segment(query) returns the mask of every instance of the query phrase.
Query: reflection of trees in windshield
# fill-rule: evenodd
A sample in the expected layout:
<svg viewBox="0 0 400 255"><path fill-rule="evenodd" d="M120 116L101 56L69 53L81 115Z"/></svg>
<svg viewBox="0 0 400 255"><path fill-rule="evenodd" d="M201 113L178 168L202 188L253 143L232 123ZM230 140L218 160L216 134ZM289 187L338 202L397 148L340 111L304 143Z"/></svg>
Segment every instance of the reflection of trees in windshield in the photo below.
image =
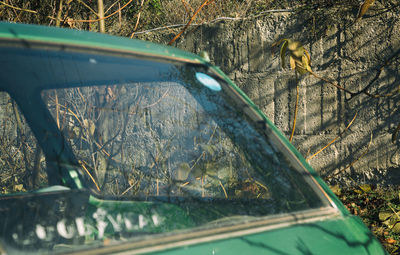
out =
<svg viewBox="0 0 400 255"><path fill-rule="evenodd" d="M50 110L57 123L70 143L79 161L84 174L89 177L99 191L106 195L150 197L149 196L211 197L225 199L239 198L260 199L272 199L276 197L284 207L287 198L301 203L304 199L301 194L293 194L290 183L284 173L289 168L283 159L248 122L241 112L233 107L231 100L221 96L221 92L216 92L202 87L192 79L193 73L185 73L185 84L177 82L164 82L132 83L51 90L44 92Z"/></svg>
<svg viewBox="0 0 400 255"><path fill-rule="evenodd" d="M0 174L0 181L1 185L0 194L4 194L27 191L34 190L48 185L47 175L44 170L46 165L42 152L25 119L14 100L5 92L0 92L0 165L1 169Z"/></svg>
<svg viewBox="0 0 400 255"><path fill-rule="evenodd" d="M252 121L248 117L244 115L244 108L249 106L245 104L235 103L234 98L223 95L211 94L207 95L199 93L198 101L203 105L207 115L211 118L216 121L230 141L235 149L234 157L240 158L239 164L234 167L240 178L232 185L237 196L242 194L251 195L246 197L255 198L272 198L276 207L285 211L290 210L303 209L312 204L319 206L320 202L313 192L304 181L303 177L294 170L284 154L274 149L263 131L258 131L251 125ZM207 105L209 101L215 102L218 106L218 110L210 109ZM307 201L306 196L310 201Z"/></svg>

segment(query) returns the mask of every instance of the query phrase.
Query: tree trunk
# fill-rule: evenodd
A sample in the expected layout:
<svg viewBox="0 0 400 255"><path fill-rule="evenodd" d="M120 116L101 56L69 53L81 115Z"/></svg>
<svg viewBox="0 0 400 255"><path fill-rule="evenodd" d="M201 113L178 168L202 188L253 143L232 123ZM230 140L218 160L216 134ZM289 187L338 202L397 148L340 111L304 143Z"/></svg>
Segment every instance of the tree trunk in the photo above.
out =
<svg viewBox="0 0 400 255"><path fill-rule="evenodd" d="M63 0L60 0L59 5L59 9L57 13L56 26L56 27L60 27L62 13L63 5Z"/></svg>
<svg viewBox="0 0 400 255"><path fill-rule="evenodd" d="M103 0L98 0L98 16L100 20L99 21L99 30L101 33L105 33L105 20L103 19L104 17L104 7Z"/></svg>

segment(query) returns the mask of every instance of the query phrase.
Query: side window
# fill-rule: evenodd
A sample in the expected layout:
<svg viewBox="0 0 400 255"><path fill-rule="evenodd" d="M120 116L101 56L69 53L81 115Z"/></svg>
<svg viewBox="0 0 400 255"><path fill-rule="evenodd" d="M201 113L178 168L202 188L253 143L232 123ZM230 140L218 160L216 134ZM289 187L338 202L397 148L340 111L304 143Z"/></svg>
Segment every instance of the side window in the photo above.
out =
<svg viewBox="0 0 400 255"><path fill-rule="evenodd" d="M45 163L44 156L23 115L19 110L17 105L13 99L5 92L0 92L0 181L0 194L5 194L30 191L38 189L47 186L47 175L45 171Z"/></svg>

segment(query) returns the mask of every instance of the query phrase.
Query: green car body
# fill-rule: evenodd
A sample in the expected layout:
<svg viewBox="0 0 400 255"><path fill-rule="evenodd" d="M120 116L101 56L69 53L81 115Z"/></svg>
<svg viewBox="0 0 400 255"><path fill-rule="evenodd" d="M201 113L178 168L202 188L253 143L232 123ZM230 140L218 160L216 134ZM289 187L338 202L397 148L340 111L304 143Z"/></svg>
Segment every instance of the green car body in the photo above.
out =
<svg viewBox="0 0 400 255"><path fill-rule="evenodd" d="M6 54L1 55L0 91L7 92L20 108L43 151L42 155L47 163L47 174L58 181L48 187L32 184L36 189L28 190L27 185L17 183L26 177L12 176L14 182L0 194L0 254L39 253L96 254L129 254L144 253L169 254L386 254L385 250L358 217L352 216L324 182L276 127L220 69L198 56L173 48L146 42L80 31L20 24L0 23L0 46ZM229 193L228 187L238 186L238 182L225 181L223 169L217 173L218 178L211 180L216 173L206 171L196 175L196 180L212 185L209 191L205 192L193 188L194 195L201 198L193 208L190 200L182 202L178 194L172 197L173 203L164 203L165 196L158 199L159 189L158 179L154 191L157 195L153 200L143 197L151 191L144 191L139 200L122 196L141 184L131 184L137 177L128 180L123 192L115 196L101 193L98 177L94 177L84 156L75 158L76 150L68 144L82 136L84 130L88 136L96 136L100 127L90 124L104 115L98 114L95 120L77 117L80 104L74 111L67 107L68 100L53 105L50 101L73 92L67 84L71 83L92 86L92 79L102 84L114 79L128 80L131 72L124 67L131 65L130 58L135 59L136 69L141 69L140 60L144 60L143 71L135 70L139 82L146 82L147 68L156 68L160 74L151 82L156 82L167 74L172 75L168 68L172 62L180 72L172 79L185 80L185 72L210 90L207 95L224 90L229 91L247 115L261 125L277 150L283 152L299 174L295 179L306 179L298 185L308 185L304 192L310 194L310 208L304 210L302 206L297 209L264 215L264 209L260 209L259 215L231 214L223 212L242 206L243 212L248 202L260 203L260 208L269 200L269 186L256 180L256 173L242 179L242 190L237 189ZM175 178L182 189L190 185L189 177L185 175L185 169L193 173L202 158L213 157L218 149L218 143L211 145L215 129L206 143L198 145L204 149L191 164L180 163ZM56 208L52 205L29 206L41 200L66 203L68 208L59 211L73 211L75 217L64 219L53 215L50 211ZM165 153L172 153L170 148L163 150L169 143L155 144L152 169L163 169L164 165L173 163L161 160ZM105 87L103 104L110 103L118 95L129 93L114 86ZM59 130L63 117L73 123L79 122L85 128L65 127L62 136ZM51 70L58 63L57 58L61 58L65 77L59 72L38 73L34 70ZM230 196L247 199L245 204L230 204L233 200L223 204ZM159 95L159 100L148 103L146 107L151 107L171 94L167 90ZM44 110L47 105L49 112L29 113L40 105ZM79 54L87 54L89 63L80 63ZM133 230L134 234L124 237L122 228ZM17 115L14 105L7 99L5 104ZM206 220L209 208L213 208L211 222ZM98 145L98 152L108 148L107 143ZM35 212L36 216L32 218L20 211ZM46 218L56 217L50 225L46 225ZM85 102L86 94L75 94ZM204 165L218 164L218 158L216 162L207 161ZM149 117L145 110L139 119ZM9 181L10 177L1 175L2 180ZM13 213L19 216L19 221L12 218ZM134 105L129 105L128 111L136 109ZM256 197L249 195L252 191L258 192ZM36 221L31 229L27 227L32 221ZM91 70L95 73L92 77L86 73ZM213 197L222 205L213 204ZM151 87L143 93L153 93ZM20 145L28 151L32 147ZM228 220L218 218L219 213ZM35 244L39 239L44 245ZM92 69L88 64L98 66ZM47 60L52 62L46 67ZM320 202L313 204L314 199Z"/></svg>

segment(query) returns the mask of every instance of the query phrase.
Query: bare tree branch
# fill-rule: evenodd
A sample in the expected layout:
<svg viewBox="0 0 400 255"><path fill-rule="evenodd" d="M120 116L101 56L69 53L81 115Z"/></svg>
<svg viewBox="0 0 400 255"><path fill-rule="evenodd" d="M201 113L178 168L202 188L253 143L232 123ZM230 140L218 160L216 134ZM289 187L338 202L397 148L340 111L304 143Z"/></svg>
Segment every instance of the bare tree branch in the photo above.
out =
<svg viewBox="0 0 400 255"><path fill-rule="evenodd" d="M70 20L70 22L83 22L90 23L97 22L101 20L104 20L112 16L113 16L118 13L130 4L133 0L129 0L127 3L117 10L109 15L105 16L105 17L92 20Z"/></svg>
<svg viewBox="0 0 400 255"><path fill-rule="evenodd" d="M299 94L298 76L297 71L295 71L295 72L296 78L296 95L295 110L293 122L293 125L291 135L289 139L289 140L291 143L294 135L296 123L297 116L298 110Z"/></svg>
<svg viewBox="0 0 400 255"><path fill-rule="evenodd" d="M13 6L3 1L0 1L0 4L2 4L8 7L13 9L27 12L35 14L39 14L37 13L39 12L31 10L27 9L25 9Z"/></svg>
<svg viewBox="0 0 400 255"><path fill-rule="evenodd" d="M134 38L133 37L136 31L139 24L140 19L143 8L144 0L141 1L140 9L138 13L136 22L133 33L131 34L130 38Z"/></svg>
<svg viewBox="0 0 400 255"><path fill-rule="evenodd" d="M196 11L192 16L189 21L181 31L168 43L168 45L172 45L186 30L194 20L197 15L205 5L207 5L210 1L214 1L212 0L205 0L203 3Z"/></svg>
<svg viewBox="0 0 400 255"><path fill-rule="evenodd" d="M362 93L374 98L382 97L386 97L394 95L396 93L392 93L384 95L377 95L371 94L368 92L367 91L379 78L384 68L385 67L393 60L398 56L400 55L400 49L398 49L393 55L388 58L378 70L375 76L368 84L365 88L358 92L352 94L350 100L359 95L362 94Z"/></svg>
<svg viewBox="0 0 400 255"><path fill-rule="evenodd" d="M346 128L337 136L332 140L325 146L319 150L311 156L306 159L306 161L308 161L312 159L314 157L320 153L328 147L344 134L350 127L356 118L357 114L357 112Z"/></svg>
<svg viewBox="0 0 400 255"><path fill-rule="evenodd" d="M370 145L372 144L373 136L371 131L370 141L369 144L368 144L366 149L357 159L352 162L346 167L345 168L340 170L336 173L328 176L325 178L323 179L328 180L329 180L334 177L345 171L352 166L368 153Z"/></svg>

